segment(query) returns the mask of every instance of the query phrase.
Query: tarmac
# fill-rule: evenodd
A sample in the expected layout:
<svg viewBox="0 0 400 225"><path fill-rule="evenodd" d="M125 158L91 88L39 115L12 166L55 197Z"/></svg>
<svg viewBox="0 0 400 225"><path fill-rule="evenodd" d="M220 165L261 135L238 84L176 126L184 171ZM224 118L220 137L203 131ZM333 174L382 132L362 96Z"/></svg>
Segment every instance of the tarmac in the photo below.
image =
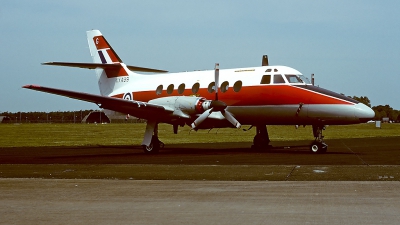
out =
<svg viewBox="0 0 400 225"><path fill-rule="evenodd" d="M0 224L231 224L382 224L397 224L400 220L400 182L298 182L232 181L146 181L82 179L0 179L0 209L1 219Z"/></svg>
<svg viewBox="0 0 400 225"><path fill-rule="evenodd" d="M400 153L400 137L388 138L362 138L326 140L329 147L327 154L310 154L306 142L275 142L273 150L255 151L248 148L252 143L194 144L168 145L158 155L148 155L143 153L139 146L109 146L14 148L0 148L0 224L185 224L387 224L397 224L400 219Z"/></svg>

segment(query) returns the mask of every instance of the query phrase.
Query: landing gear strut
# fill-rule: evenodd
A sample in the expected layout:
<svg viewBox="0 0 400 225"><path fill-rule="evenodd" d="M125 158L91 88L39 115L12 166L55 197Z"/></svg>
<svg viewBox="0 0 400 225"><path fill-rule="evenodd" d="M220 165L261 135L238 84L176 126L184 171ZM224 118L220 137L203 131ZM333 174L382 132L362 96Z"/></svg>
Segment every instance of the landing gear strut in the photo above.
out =
<svg viewBox="0 0 400 225"><path fill-rule="evenodd" d="M321 125L313 125L313 134L315 138L315 139L311 145L310 148L311 153L316 154L322 153L326 153L328 145L323 141L324 136L322 135L322 131L325 130L325 126Z"/></svg>
<svg viewBox="0 0 400 225"><path fill-rule="evenodd" d="M151 142L148 146L146 145L142 145L144 152L144 153L149 154L154 154L159 152L159 148L160 149L164 148L164 143L160 141L156 135L153 135L152 138Z"/></svg>
<svg viewBox="0 0 400 225"><path fill-rule="evenodd" d="M150 154L158 153L159 149L165 148L164 147L164 143L159 140L158 137L158 123L155 121L147 121L146 129L144 139L142 143L142 146L145 153Z"/></svg>
<svg viewBox="0 0 400 225"><path fill-rule="evenodd" d="M268 144L270 143L270 141L269 136L266 125L257 125L256 128L256 134L253 140L253 143L252 148L255 149L262 149L269 148L272 146Z"/></svg>

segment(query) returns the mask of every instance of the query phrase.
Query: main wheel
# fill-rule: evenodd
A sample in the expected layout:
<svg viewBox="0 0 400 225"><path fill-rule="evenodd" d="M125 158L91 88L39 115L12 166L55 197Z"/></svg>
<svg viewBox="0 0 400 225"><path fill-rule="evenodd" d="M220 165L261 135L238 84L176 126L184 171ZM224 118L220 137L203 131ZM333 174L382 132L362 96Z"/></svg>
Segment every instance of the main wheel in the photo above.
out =
<svg viewBox="0 0 400 225"><path fill-rule="evenodd" d="M149 154L154 154L159 152L160 147L164 148L164 143L160 142L157 138L153 136L152 140L149 146L143 145L142 145L144 153Z"/></svg>
<svg viewBox="0 0 400 225"><path fill-rule="evenodd" d="M269 139L266 138L265 135L258 134L254 136L253 142L252 149L257 149L259 150L263 149L267 149L267 150L271 148L272 146L268 144L270 143Z"/></svg>

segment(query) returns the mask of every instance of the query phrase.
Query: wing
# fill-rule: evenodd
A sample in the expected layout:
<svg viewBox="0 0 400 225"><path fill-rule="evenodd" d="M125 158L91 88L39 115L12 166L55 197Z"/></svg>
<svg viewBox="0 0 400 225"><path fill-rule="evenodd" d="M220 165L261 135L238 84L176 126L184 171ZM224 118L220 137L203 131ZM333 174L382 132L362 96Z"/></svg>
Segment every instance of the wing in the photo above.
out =
<svg viewBox="0 0 400 225"><path fill-rule="evenodd" d="M156 118L160 120L164 120L170 116L172 112L161 105L151 104L143 102L136 101L132 101L104 96L97 95L60 89L46 87L35 85L26 85L22 87L24 88L59 95L75 99L94 103L105 109L108 109L119 112L129 114L136 117L146 119L152 119Z"/></svg>
<svg viewBox="0 0 400 225"><path fill-rule="evenodd" d="M90 69L102 68L103 69L119 69L121 65L117 64L112 64L92 63L81 63L63 62L44 62L46 63L42 63L42 65L64 66L69 67L74 67ZM132 71L148 72L161 73L165 73L169 71L141 67L126 65L127 68Z"/></svg>

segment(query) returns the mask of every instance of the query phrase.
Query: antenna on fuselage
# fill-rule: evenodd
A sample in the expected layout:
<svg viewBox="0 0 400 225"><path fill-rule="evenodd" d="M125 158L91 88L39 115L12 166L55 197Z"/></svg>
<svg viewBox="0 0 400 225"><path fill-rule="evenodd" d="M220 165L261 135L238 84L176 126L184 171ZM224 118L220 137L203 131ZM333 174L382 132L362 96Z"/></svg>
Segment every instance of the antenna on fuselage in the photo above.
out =
<svg viewBox="0 0 400 225"><path fill-rule="evenodd" d="M262 60L262 66L269 66L268 57L267 55L263 55Z"/></svg>
<svg viewBox="0 0 400 225"><path fill-rule="evenodd" d="M314 87L314 74L311 74L311 82Z"/></svg>

